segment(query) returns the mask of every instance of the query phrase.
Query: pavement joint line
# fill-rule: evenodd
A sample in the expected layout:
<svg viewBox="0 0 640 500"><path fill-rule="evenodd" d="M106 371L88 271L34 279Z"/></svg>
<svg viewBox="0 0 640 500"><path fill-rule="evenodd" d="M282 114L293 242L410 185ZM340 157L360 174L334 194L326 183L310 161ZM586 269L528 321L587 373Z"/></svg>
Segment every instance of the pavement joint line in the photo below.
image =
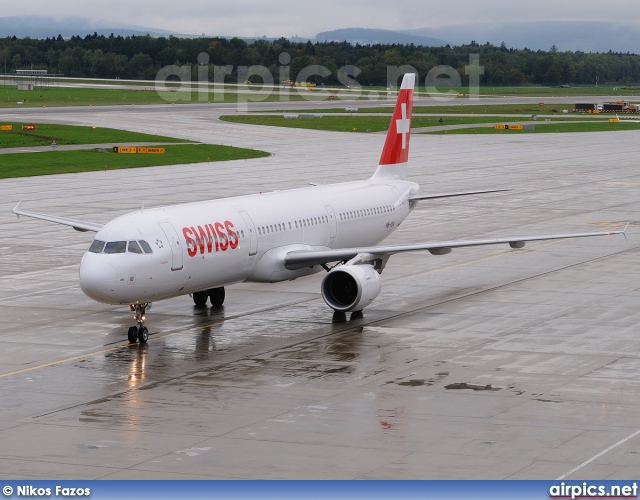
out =
<svg viewBox="0 0 640 500"><path fill-rule="evenodd" d="M556 481L562 480L586 466L610 451L616 448L630 440L640 434L640 429L633 433L623 439L612 445L602 451L576 467L563 475L557 478Z"/></svg>

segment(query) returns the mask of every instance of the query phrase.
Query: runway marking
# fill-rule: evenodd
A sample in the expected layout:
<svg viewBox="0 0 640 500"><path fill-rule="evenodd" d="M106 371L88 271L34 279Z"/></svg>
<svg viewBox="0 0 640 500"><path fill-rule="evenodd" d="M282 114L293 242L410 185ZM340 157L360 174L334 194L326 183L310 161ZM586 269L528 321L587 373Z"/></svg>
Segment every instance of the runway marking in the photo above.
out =
<svg viewBox="0 0 640 500"><path fill-rule="evenodd" d="M594 456L588 460L579 465L565 474L561 476L556 479L557 481L565 479L568 476L579 470L610 451L625 443L640 434L640 430L638 430L633 433L625 438L607 448Z"/></svg>

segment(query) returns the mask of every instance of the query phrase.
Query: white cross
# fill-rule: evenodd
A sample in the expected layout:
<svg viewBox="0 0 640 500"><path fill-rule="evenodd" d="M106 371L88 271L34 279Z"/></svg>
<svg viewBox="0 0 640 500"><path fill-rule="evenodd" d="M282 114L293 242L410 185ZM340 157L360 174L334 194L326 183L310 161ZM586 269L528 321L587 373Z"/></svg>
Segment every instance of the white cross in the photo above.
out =
<svg viewBox="0 0 640 500"><path fill-rule="evenodd" d="M406 149L406 145L407 135L410 130L410 121L407 117L407 103L401 103L401 114L402 118L396 121L396 125L397 133L402 135L402 150Z"/></svg>

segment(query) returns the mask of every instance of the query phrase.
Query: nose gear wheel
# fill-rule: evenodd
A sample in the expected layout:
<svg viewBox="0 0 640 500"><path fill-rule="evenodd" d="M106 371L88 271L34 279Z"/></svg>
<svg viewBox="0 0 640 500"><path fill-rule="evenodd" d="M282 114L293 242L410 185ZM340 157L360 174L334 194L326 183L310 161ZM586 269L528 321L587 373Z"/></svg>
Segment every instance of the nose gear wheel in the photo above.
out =
<svg viewBox="0 0 640 500"><path fill-rule="evenodd" d="M144 303L142 304L130 304L129 309L135 312L134 320L137 322L137 326L133 326L128 329L128 339L130 343L140 342L142 344L147 343L149 334L148 330L144 325L146 309L151 307L151 303Z"/></svg>

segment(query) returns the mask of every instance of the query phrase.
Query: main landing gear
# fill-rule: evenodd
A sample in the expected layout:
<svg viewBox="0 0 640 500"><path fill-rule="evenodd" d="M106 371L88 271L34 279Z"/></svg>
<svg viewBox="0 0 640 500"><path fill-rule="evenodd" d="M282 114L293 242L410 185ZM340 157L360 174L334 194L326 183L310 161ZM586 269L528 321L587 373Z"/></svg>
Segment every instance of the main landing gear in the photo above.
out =
<svg viewBox="0 0 640 500"><path fill-rule="evenodd" d="M135 343L138 341L142 344L147 343L149 334L148 330L144 325L146 309L151 307L151 303L146 303L142 304L130 304L129 307L132 312L135 311L135 316L134 318L138 325L130 327L128 330L128 339L130 343Z"/></svg>
<svg viewBox="0 0 640 500"><path fill-rule="evenodd" d="M207 300L210 300L212 306L217 307L221 306L224 302L225 298L225 291L224 287L217 287L219 288L214 288L204 291L198 292L194 292L192 296L195 306L204 306L207 302Z"/></svg>

